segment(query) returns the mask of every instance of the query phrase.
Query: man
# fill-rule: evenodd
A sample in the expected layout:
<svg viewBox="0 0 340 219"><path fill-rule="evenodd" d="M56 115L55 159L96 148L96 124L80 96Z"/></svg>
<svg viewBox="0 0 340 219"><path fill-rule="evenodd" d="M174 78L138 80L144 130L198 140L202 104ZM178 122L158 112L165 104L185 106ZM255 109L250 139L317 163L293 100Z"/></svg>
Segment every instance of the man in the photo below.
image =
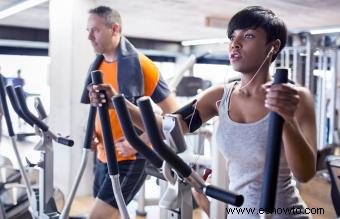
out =
<svg viewBox="0 0 340 219"><path fill-rule="evenodd" d="M97 55L96 59L90 68L89 73L94 70L98 69L103 72L103 82L111 85L111 88L118 93L123 93L128 100L135 104L137 99L142 96L150 96L155 103L162 109L164 113L169 113L175 111L177 107L175 100L154 64L144 55L138 52L134 47L122 34L122 27L121 18L118 12L106 6L100 6L89 11L90 15L87 23L88 37ZM114 109L110 109L109 111L113 137L115 142L116 152L120 173L120 179L123 195L126 203L128 204L143 184L145 177L144 169L145 163L145 159L131 147L124 137L121 129ZM102 138L99 118L97 115L95 126L95 134L98 140L97 149L98 154L97 158L95 174L94 191L95 201L89 217L92 219L96 218L115 218L119 217L119 211L114 196L110 179L107 172L106 156ZM92 82L89 74L86 83L81 101L83 103L90 103L88 92L93 90L92 86L87 86ZM147 142L146 135L142 134L141 137Z"/></svg>

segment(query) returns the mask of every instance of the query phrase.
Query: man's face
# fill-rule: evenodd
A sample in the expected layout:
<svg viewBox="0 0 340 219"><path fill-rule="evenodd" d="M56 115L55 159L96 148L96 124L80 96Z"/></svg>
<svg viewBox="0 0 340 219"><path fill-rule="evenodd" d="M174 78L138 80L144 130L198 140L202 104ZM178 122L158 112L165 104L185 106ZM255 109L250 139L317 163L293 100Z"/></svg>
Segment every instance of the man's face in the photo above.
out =
<svg viewBox="0 0 340 219"><path fill-rule="evenodd" d="M88 38L91 42L92 45L94 49L97 54L103 54L108 53L110 49L114 48L113 38L114 34L113 28L111 28L106 25L105 24L104 19L94 14L91 14L88 19L87 28L88 34Z"/></svg>

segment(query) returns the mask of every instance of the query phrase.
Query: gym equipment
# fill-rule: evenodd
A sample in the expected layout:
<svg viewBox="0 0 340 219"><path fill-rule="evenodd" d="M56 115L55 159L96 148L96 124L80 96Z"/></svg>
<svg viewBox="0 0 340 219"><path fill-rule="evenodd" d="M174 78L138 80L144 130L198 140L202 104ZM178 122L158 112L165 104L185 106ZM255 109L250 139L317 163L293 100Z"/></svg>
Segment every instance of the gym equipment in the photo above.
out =
<svg viewBox="0 0 340 219"><path fill-rule="evenodd" d="M105 102L102 107L98 107L99 116L100 120L104 144L107 160L108 171L111 179L114 196L120 212L120 216L124 219L129 219L129 217L126 206L125 201L123 197L120 185L119 176L119 172L115 150L113 139L112 132L108 110L108 106ZM91 76L93 84L102 84L102 75L100 71L92 71Z"/></svg>
<svg viewBox="0 0 340 219"><path fill-rule="evenodd" d="M333 155L340 156L340 144L329 144L331 145L327 145L321 150L317 151L317 160L316 171L322 171L327 169L327 157Z"/></svg>
<svg viewBox="0 0 340 219"><path fill-rule="evenodd" d="M338 102L339 98L339 88L337 87L339 72L339 50L336 44L330 45L326 42L327 36L319 37L322 35L311 35L310 33L302 32L304 33L289 34L293 36L292 46L287 46L281 51L276 60L277 66L288 68L290 74L289 78L305 87L309 88L309 89L314 96L314 105L316 114L317 130L317 146L318 150L322 150L326 145L339 143L340 131L338 125L338 117L337 112L340 111Z"/></svg>
<svg viewBox="0 0 340 219"><path fill-rule="evenodd" d="M88 149L90 148L90 141L85 141L85 143L82 161L75 181L67 201L66 205L65 205L61 215L57 210L54 198L53 197L54 192L53 183L53 153L52 140L68 146L73 146L74 142L70 139L61 137L54 134L42 120L42 119L46 118L46 114L40 100L38 99L35 106L40 118L35 117L29 110L26 104L23 92L21 87L16 87L14 90L12 86L7 86L6 90L15 112L29 124L35 126L37 133L41 136L41 140L35 148L35 150L41 151L41 160L36 164L32 164L28 161L30 166L37 166L40 168L39 175L39 189L33 192L29 196L31 206L30 210L33 218L43 219L48 218L68 218L69 211L76 191L85 168ZM93 127L90 131L90 138L91 140ZM80 218L78 217L69 217L72 218Z"/></svg>
<svg viewBox="0 0 340 219"><path fill-rule="evenodd" d="M155 122L146 124L144 118L146 117L155 120L154 115L149 101L149 107L147 111L147 115L145 115L140 104L141 100L139 100L138 104L142 112L144 126L148 133L150 139L154 147L160 156L169 163L171 167L173 167L181 178L180 180L184 183L190 186L194 186L198 191L203 192L207 195L214 198L222 201L228 203L238 206L242 205L243 201L243 196L230 193L218 188L214 186L206 186L204 182L199 175L195 172L179 157L175 153L175 152L166 145L161 138L158 128ZM121 124L124 131L124 125L126 126L128 118L120 118L119 114L119 119L124 122ZM119 104L115 105L117 113L120 111ZM113 98L114 103L117 101L116 98L121 98L118 96ZM130 137L137 135L131 135L126 133L125 135ZM154 133L154 136L150 136L150 133ZM180 139L181 135L174 139ZM139 152L143 154L143 150ZM155 136L156 134L156 138L151 138ZM161 148L158 151L157 148ZM125 102L121 100L120 102ZM192 198L190 195L190 199ZM132 128L129 129L133 130ZM132 125L129 126L132 127ZM144 147L147 148L147 146Z"/></svg>
<svg viewBox="0 0 340 219"><path fill-rule="evenodd" d="M89 113L88 119L87 121L87 125L84 142L83 148L83 152L81 162L76 178L74 182L70 193L66 202L66 204L61 214L59 219L64 219L68 218L69 212L75 195L81 179L83 175L87 162L88 153L91 152L91 148L92 136L94 128L96 112L96 108L95 107L91 107Z"/></svg>
<svg viewBox="0 0 340 219"><path fill-rule="evenodd" d="M168 84L171 91L176 91L176 90L180 83L186 71L193 67L193 65L198 61L196 60L204 57L211 53L208 51L209 52L205 52L198 56L191 54L182 66L169 81ZM206 85L208 85L207 83Z"/></svg>
<svg viewBox="0 0 340 219"><path fill-rule="evenodd" d="M190 76L186 76L182 78L176 89L176 96L189 97L197 95L199 90L204 90L208 88L212 85L211 81L207 80L203 80L202 78Z"/></svg>
<svg viewBox="0 0 340 219"><path fill-rule="evenodd" d="M208 196L223 202L236 206L242 206L244 199L242 195L232 193L211 185L207 186L201 177L193 170L164 143L161 137L161 134L156 122L155 115L154 115L150 101L148 98L140 98L137 103L141 111L142 118L145 129L154 148L161 157L175 169L177 173L191 184L196 190L196 191L201 192Z"/></svg>
<svg viewBox="0 0 340 219"><path fill-rule="evenodd" d="M14 87L19 86L24 87L25 83L25 81L21 76L21 69L18 69L16 77L3 77L4 79L4 86L11 85ZM34 130L28 132L22 130L22 121L21 122L19 117L18 126L18 130L20 130L16 133L16 137L17 141L22 141L27 137L32 136L36 135L35 134ZM38 97L39 95L40 94L36 94L25 92L25 97Z"/></svg>
<svg viewBox="0 0 340 219"><path fill-rule="evenodd" d="M0 155L0 167L5 166L12 166L12 161L11 163L10 159L5 156Z"/></svg>
<svg viewBox="0 0 340 219"><path fill-rule="evenodd" d="M53 197L54 192L53 179L53 149L52 140L65 145L69 146L73 146L73 141L56 135L48 129L50 128L41 120L46 118L45 111L38 111L43 109L42 105L36 107L39 115L40 119L34 116L29 110L26 104L24 95L23 91L21 87L15 87L13 93L13 89L10 85L6 87L8 96L9 96L12 104L17 100L17 104L13 104L18 108L13 110L20 112L19 115L23 116L22 118L26 121L32 123L36 128L37 133L41 136L41 139L37 146L34 149L41 152L41 160L36 164L29 164L30 167L37 166L39 169L39 188L37 192L39 201L33 194L32 198L31 205L33 205L32 210L33 217L38 218L54 218L58 216L58 214L54 198ZM38 206L37 206L33 203L38 203Z"/></svg>
<svg viewBox="0 0 340 219"><path fill-rule="evenodd" d="M67 218L69 214L74 197L79 186L80 181L84 173L85 167L86 167L88 154L90 151L95 115L95 110L91 109L89 115L83 149L83 152L80 166L76 177L65 205L60 215L60 219ZM73 145L73 141L68 139L63 138L55 135L48 130L48 127L41 122L40 123L38 119L34 119L34 116L29 112L24 100L23 93L20 88L16 88L16 92L22 101L21 105L18 103L13 87L9 86L6 89L9 94L10 99L13 107L17 114L32 126L35 124L33 121L37 122L36 126L40 125L40 129L45 130L42 134L44 139L48 140L52 137L57 142L71 146ZM50 140L48 146L46 140L41 140L42 145L37 145L35 149L42 151L42 157L43 161L38 164L45 167L44 173L38 182L42 182L40 189L44 183L44 188L48 188L48 191L44 191L39 194L49 194L44 199L45 201L51 199L50 195L52 192L53 186L53 158L53 148L49 146L51 143ZM41 118L42 119L47 117L45 111L41 102L39 98L35 98L35 106ZM37 201L35 195L31 192L30 196L34 201L31 202L31 208L37 211L38 207L34 206ZM42 213L36 212L36 215L45 215ZM22 110L19 105L25 109L25 114ZM18 162L21 162L17 153ZM28 191L30 186L29 183L24 183L28 185ZM40 203L44 203L44 201L40 201ZM49 173L47 172L52 170L52 172ZM80 218L78 217L71 217L74 218ZM9 126L11 128L11 122ZM46 158L50 158L47 160L46 162ZM43 157L45 155L45 160ZM24 177L25 180L27 177Z"/></svg>
<svg viewBox="0 0 340 219"><path fill-rule="evenodd" d="M264 218L271 217L271 213L274 211L276 196L276 191L278 174L280 157L282 133L283 125L284 121L281 116L274 112L270 112L269 119L269 129L266 148L266 156L264 170L264 177L261 196L260 209L264 210L265 214L260 214L260 218ZM287 83L288 79L288 70L283 68L277 68L274 78L274 84Z"/></svg>
<svg viewBox="0 0 340 219"><path fill-rule="evenodd" d="M4 79L2 75L0 73L0 96L1 104L6 122L9 136L10 136L12 144L13 149L18 162L19 166L20 173L23 178L24 183L26 187L26 190L27 196L31 197L35 195L33 195L33 191L29 183L24 167L20 158L15 138L15 134L13 130L12 124L8 108L7 103L4 86Z"/></svg>
<svg viewBox="0 0 340 219"><path fill-rule="evenodd" d="M154 170L150 170L151 167L145 170L146 173L159 179L166 180L170 183L159 202L159 206L163 209L168 209L168 211L161 211L162 218L182 218L180 219L192 218L192 214L193 206L192 201L191 188L188 184L173 177L172 176L172 172L169 166L148 146L140 139L132 124L130 115L125 104L125 100L122 95L118 95L112 99L121 126L125 136L129 143L149 161L154 166ZM183 139L170 137L176 134L180 134L176 128L169 123L167 123L168 129L173 129L166 134L170 143L179 146L173 149L178 153L182 152L187 149Z"/></svg>
<svg viewBox="0 0 340 219"><path fill-rule="evenodd" d="M340 215L340 204L339 206L340 200L340 156L328 156L327 159L327 168L329 172L330 176L331 184L331 195L333 204L336 214L339 219Z"/></svg>
<svg viewBox="0 0 340 219"><path fill-rule="evenodd" d="M125 135L130 144L142 154L157 168L162 167L164 177L170 182L169 186L162 198L159 205L161 207L169 209L170 213L169 218L192 218L192 203L191 186L194 186L197 190L201 191L204 189L206 194L219 200L239 206L243 203L243 197L241 196L230 193L213 186L206 186L200 176L195 172L179 157L175 153L172 149L168 148L163 141L159 142L156 142L150 139L155 148L160 145L163 144L164 149L157 150L158 154L167 161L161 165L161 160L156 153L151 150L145 143L141 141L133 127L129 113L125 104L124 96L118 95L112 98L120 122ZM173 115L169 115L166 120L169 120L163 125L168 132L164 132L168 138L168 142L173 145L175 145L178 150L177 152L183 152L186 148L185 141L175 116ZM150 127L144 123L145 127L148 133L151 132L159 131L157 125ZM175 178L172 171L169 169L177 165L176 172L180 174L181 179L177 179L177 174ZM150 105L146 112L148 112L154 117L152 109ZM138 101L143 117L143 121L146 117L140 105L140 101ZM189 174L179 171L179 169L189 170ZM153 157L158 157L154 160L149 160ZM164 158L168 156L172 158ZM150 101L147 98L146 101ZM220 192L223 194L218 194Z"/></svg>

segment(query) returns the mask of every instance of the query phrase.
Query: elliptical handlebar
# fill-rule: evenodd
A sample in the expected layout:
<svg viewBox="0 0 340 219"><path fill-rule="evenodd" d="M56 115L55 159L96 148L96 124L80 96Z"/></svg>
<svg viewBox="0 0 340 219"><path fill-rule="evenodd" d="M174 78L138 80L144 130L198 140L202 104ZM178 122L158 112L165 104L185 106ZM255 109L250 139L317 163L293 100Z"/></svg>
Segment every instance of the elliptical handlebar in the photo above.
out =
<svg viewBox="0 0 340 219"><path fill-rule="evenodd" d="M114 195L122 219L128 219L130 218L127 210L125 201L122 192L120 184L119 175L119 170L118 165L115 148L113 138L112 130L110 120L109 112L108 103L103 103L101 107L98 107L98 110L100 121L102 133L106 155L107 160L108 172L110 176ZM93 84L103 84L102 74L100 71L96 70L91 72L91 77Z"/></svg>
<svg viewBox="0 0 340 219"><path fill-rule="evenodd" d="M225 190L218 187L211 185L207 185L203 190L204 193L208 196L220 201L227 203L229 203L235 206L242 206L244 199L243 195L236 194L229 191L225 191Z"/></svg>
<svg viewBox="0 0 340 219"><path fill-rule="evenodd" d="M206 195L226 203L231 204L235 206L242 206L244 199L242 195L237 194L229 192L215 186L206 186L204 182L198 174L193 170L173 151L166 145L162 139L160 131L157 125L156 120L149 98L140 98L137 103L140 109L143 122L148 135L155 149L161 157L173 167L178 173L184 177L194 186L197 191L201 191L206 194Z"/></svg>
<svg viewBox="0 0 340 219"><path fill-rule="evenodd" d="M102 133L104 144L105 152L108 157L107 161L108 165L109 175L118 175L119 173L116 154L114 144L112 130L110 122L110 119L108 111L108 104L106 103L101 106L103 107L98 107L98 111L100 119ZM103 82L102 75L100 71L93 71L92 73L91 71L91 76L93 84L102 84Z"/></svg>
<svg viewBox="0 0 340 219"><path fill-rule="evenodd" d="M270 213L274 210L276 197L276 191L278 175L279 167L280 155L282 134L284 119L278 114L274 112L270 112L269 119L269 124L266 149L266 155L264 169L264 176L261 196L260 207L262 209L266 212ZM274 80L273 84L287 83L288 79L288 70L283 68L277 68L274 76Z"/></svg>
<svg viewBox="0 0 340 219"><path fill-rule="evenodd" d="M165 144L161 136L161 133L156 122L156 120L149 98L144 97L136 101L140 109L143 123L148 135L151 142L158 154L165 160L185 178L189 177L192 171L192 170L181 158L176 155L176 153Z"/></svg>
<svg viewBox="0 0 340 219"><path fill-rule="evenodd" d="M122 128L124 135L130 144L147 159L157 168L161 168L162 166L163 160L148 146L140 139L136 132L134 127L133 126L131 121L131 117L126 105L125 100L126 99L120 94L113 97L112 100Z"/></svg>
<svg viewBox="0 0 340 219"><path fill-rule="evenodd" d="M37 96L34 100L34 105L36 109L39 114L40 119L43 120L48 117L47 116L47 115L42 103L40 98L38 97Z"/></svg>
<svg viewBox="0 0 340 219"><path fill-rule="evenodd" d="M3 78L4 80L4 78L1 73L0 76L0 99L4 116L5 118L8 130L8 133L11 137L15 135L14 133L12 124L9 112L6 98L4 84Z"/></svg>
<svg viewBox="0 0 340 219"><path fill-rule="evenodd" d="M87 126L85 136L83 148L88 149L92 148L91 147L91 145L93 133L95 122L95 120L97 109L96 107L92 107L91 105L89 112L87 123Z"/></svg>
<svg viewBox="0 0 340 219"><path fill-rule="evenodd" d="M74 141L70 139L63 137L57 137L56 140L59 144L63 144L63 145L72 147L74 145Z"/></svg>
<svg viewBox="0 0 340 219"><path fill-rule="evenodd" d="M21 118L27 123L31 126L33 127L34 125L33 121L24 114L21 109L18 102L16 95L14 91L14 89L12 85L8 85L6 88L6 91L12 106L14 110L20 118Z"/></svg>
<svg viewBox="0 0 340 219"><path fill-rule="evenodd" d="M25 116L31 119L32 122L33 120L34 125L35 125L43 131L46 132L48 131L49 127L39 119L30 112L27 106L24 93L22 87L18 86L14 88L17 98L19 105L20 106L22 111Z"/></svg>
<svg viewBox="0 0 340 219"><path fill-rule="evenodd" d="M66 138L55 135L54 133L50 131L48 126L42 121L30 112L26 104L24 93L21 87L19 86L18 86L13 89L13 87L11 86L7 86L6 89L7 93L12 104L13 108L18 115L22 118L29 124L32 126L36 125L39 128L44 132L48 132L54 141L67 146L73 146L75 142L71 139Z"/></svg>

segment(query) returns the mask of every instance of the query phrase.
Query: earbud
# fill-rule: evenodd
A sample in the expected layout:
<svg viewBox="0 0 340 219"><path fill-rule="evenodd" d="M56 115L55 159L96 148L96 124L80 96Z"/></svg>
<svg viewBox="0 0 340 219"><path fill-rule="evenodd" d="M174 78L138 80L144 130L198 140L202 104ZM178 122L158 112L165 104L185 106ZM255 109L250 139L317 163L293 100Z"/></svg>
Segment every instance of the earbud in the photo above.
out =
<svg viewBox="0 0 340 219"><path fill-rule="evenodd" d="M270 51L268 52L267 56L269 59L269 56L274 54L275 50L275 48L276 47L272 46Z"/></svg>

